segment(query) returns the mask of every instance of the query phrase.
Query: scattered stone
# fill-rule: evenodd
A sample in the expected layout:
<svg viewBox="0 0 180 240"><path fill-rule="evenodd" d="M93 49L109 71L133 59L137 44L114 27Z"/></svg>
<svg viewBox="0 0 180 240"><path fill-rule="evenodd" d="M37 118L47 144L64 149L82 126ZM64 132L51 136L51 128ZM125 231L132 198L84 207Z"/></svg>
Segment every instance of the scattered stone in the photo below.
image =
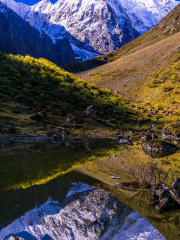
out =
<svg viewBox="0 0 180 240"><path fill-rule="evenodd" d="M95 107L92 107L86 110L86 114L93 115L93 114L97 114L98 115L99 114L99 110Z"/></svg>
<svg viewBox="0 0 180 240"><path fill-rule="evenodd" d="M162 139L174 139L179 140L180 139L180 135L172 135L172 132L169 131L169 132L165 129L167 128L163 128L162 133Z"/></svg>
<svg viewBox="0 0 180 240"><path fill-rule="evenodd" d="M128 140L124 139L120 139L119 142L120 144L129 145L130 143Z"/></svg>
<svg viewBox="0 0 180 240"><path fill-rule="evenodd" d="M129 190L134 191L138 189L139 189L139 182L137 181L134 181L130 182L124 182L116 184L111 185L115 188L117 188L125 190Z"/></svg>
<svg viewBox="0 0 180 240"><path fill-rule="evenodd" d="M152 136L150 135L145 136L141 137L141 140L146 141L152 141Z"/></svg>
<svg viewBox="0 0 180 240"><path fill-rule="evenodd" d="M116 188L120 188L119 184L113 184L112 187Z"/></svg>
<svg viewBox="0 0 180 240"><path fill-rule="evenodd" d="M85 215L83 216L85 220L91 223L93 223L97 222L97 220L92 213L88 212L90 213L83 214Z"/></svg>
<svg viewBox="0 0 180 240"><path fill-rule="evenodd" d="M125 139L129 139L131 137L127 135L122 134L124 135L122 135L118 136L118 140Z"/></svg>
<svg viewBox="0 0 180 240"><path fill-rule="evenodd" d="M76 115L76 117L75 115L73 119L75 124L84 124L85 122L84 118L81 116Z"/></svg>
<svg viewBox="0 0 180 240"><path fill-rule="evenodd" d="M80 124L84 124L85 122L84 118L82 116L76 115L74 116L72 117L74 118L68 118L67 117L66 122L71 123Z"/></svg>
<svg viewBox="0 0 180 240"><path fill-rule="evenodd" d="M68 118L67 117L66 122L71 123L73 123L73 119L72 118Z"/></svg>
<svg viewBox="0 0 180 240"><path fill-rule="evenodd" d="M48 140L52 140L54 142L60 141L62 137L59 133L57 129L51 129L53 130L48 130L46 133L46 139Z"/></svg>

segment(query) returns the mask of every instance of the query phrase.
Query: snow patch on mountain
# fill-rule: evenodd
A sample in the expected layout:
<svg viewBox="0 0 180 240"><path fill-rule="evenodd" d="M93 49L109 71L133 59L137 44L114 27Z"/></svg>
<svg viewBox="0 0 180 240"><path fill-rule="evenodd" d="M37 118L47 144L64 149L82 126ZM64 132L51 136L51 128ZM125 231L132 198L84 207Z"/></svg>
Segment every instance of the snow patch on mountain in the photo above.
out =
<svg viewBox="0 0 180 240"><path fill-rule="evenodd" d="M82 183L78 183L70 190L64 202L60 203L57 201L53 201L50 197L44 204L39 207L36 207L19 218L11 224L0 231L0 239L3 240L7 239L12 236L18 236L27 240L35 239L36 240L48 239L57 240L61 239L64 240L94 240L98 239L102 240L106 240L110 239L115 240L155 240L166 240L153 226L138 213L103 190L96 189Z"/></svg>
<svg viewBox="0 0 180 240"><path fill-rule="evenodd" d="M89 59L91 59L95 57L98 57L99 55L99 54L92 52L89 51L85 49L79 48L75 45L72 43L71 42L71 46L75 54L75 59L78 61L85 61Z"/></svg>
<svg viewBox="0 0 180 240"><path fill-rule="evenodd" d="M115 240L125 240L129 239L134 240L165 240L165 238L154 228L153 228L151 224L141 216L138 212L134 211L128 216L127 216L124 224L121 228L117 233L117 235L112 239Z"/></svg>
<svg viewBox="0 0 180 240"><path fill-rule="evenodd" d="M51 11L52 8L53 10L53 4L48 0L43 0L39 2L31 7L31 11L36 12L47 13Z"/></svg>
<svg viewBox="0 0 180 240"><path fill-rule="evenodd" d="M147 31L155 25L165 16L179 3L175 0L145 0L147 1L141 0L120 0L116 1L112 0L107 0L107 1L112 7L116 13L117 16L120 15L118 4L120 3L127 14L131 20L132 24L133 27L141 34L145 33Z"/></svg>
<svg viewBox="0 0 180 240"><path fill-rule="evenodd" d="M84 184L80 182L78 183L72 183L73 186L75 186L71 188L66 197L67 198L68 198L74 195L75 194L80 193L85 191L94 190L95 190L95 188L90 186L86 184Z"/></svg>

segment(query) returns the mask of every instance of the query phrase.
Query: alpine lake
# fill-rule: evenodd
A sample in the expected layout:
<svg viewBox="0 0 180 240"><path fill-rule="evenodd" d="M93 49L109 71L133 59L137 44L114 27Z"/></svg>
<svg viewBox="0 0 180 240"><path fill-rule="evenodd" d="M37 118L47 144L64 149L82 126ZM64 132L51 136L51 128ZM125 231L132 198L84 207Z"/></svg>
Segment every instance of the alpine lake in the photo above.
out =
<svg viewBox="0 0 180 240"><path fill-rule="evenodd" d="M142 150L143 141L137 140L132 142L128 145L120 144L118 140L107 138L101 138L97 139L80 139L75 141L63 142L59 141L55 142L46 140L4 141L0 142L0 240L11 239L23 239L27 240L36 239L107 239L159 239L176 240L180 239L180 208L176 205L171 204L160 213L156 211L155 206L150 204L152 201L150 195L149 189L138 183L138 169L141 163L158 162L158 165L168 174L170 170L173 177L179 176L180 170L180 150L171 153L161 155L151 156ZM146 227L157 234L151 237L145 236L148 231ZM137 171L131 171L137 168ZM169 179L167 183L171 184ZM133 219L134 213L136 217ZM131 234L136 234L136 237Z"/></svg>

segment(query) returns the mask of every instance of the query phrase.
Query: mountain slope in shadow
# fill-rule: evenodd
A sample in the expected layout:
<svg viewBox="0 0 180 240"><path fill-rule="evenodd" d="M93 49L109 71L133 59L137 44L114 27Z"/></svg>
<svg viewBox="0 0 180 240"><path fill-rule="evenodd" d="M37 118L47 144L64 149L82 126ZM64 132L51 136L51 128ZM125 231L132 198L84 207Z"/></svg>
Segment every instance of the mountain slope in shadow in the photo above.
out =
<svg viewBox="0 0 180 240"><path fill-rule="evenodd" d="M0 51L8 54L10 53L14 54L29 55L33 57L40 58L45 58L55 63L60 66L71 62L75 60L75 56L71 46L68 39L58 40L55 45L50 37L48 37L42 30L41 32L36 29L32 27L14 12L3 4L4 3L0 2Z"/></svg>

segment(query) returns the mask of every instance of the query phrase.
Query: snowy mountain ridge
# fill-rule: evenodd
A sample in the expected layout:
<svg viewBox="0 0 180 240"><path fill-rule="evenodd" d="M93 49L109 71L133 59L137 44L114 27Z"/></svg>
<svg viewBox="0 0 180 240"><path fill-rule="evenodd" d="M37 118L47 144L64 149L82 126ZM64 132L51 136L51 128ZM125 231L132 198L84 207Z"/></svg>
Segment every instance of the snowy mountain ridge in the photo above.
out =
<svg viewBox="0 0 180 240"><path fill-rule="evenodd" d="M27 240L46 240L44 239L53 240L98 240L109 240L107 239L118 240L165 240L165 238L146 220L138 213L126 205L115 198L107 192L87 186L88 185L81 183L77 183L69 192L64 202L60 203L49 198L44 204L39 207L38 206L26 213L11 224L0 231L0 239L5 240L12 236L17 236Z"/></svg>
<svg viewBox="0 0 180 240"><path fill-rule="evenodd" d="M78 60L85 60L99 55L100 54L106 54L111 52L149 30L153 26L177 5L179 3L174 0L96 0L58 0L54 5L48 0L43 0L32 6L28 6L22 3L17 3L12 0L0 0L33 26L38 29L46 32L54 41L58 39L68 38L72 46Z"/></svg>

